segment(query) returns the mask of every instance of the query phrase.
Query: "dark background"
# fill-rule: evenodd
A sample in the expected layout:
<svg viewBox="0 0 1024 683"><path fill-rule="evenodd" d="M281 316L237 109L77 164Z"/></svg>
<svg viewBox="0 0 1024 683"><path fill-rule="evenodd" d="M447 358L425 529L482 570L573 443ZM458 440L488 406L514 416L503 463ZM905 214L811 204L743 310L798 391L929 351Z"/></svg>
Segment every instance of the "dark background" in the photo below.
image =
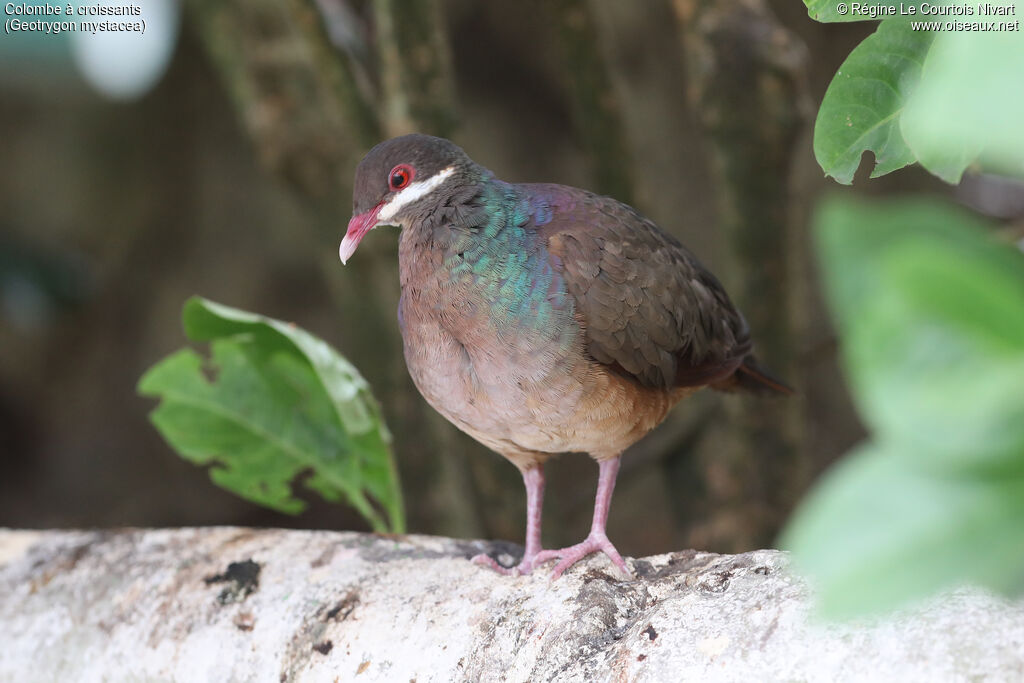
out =
<svg viewBox="0 0 1024 683"><path fill-rule="evenodd" d="M651 554L689 546L734 551L769 544L786 515L820 471L863 436L836 365L836 343L823 311L808 225L818 196L829 187L812 155L812 115L840 61L874 25L819 25L807 19L801 2L733 3L667 2L393 2L395 35L382 33L380 19L389 3L317 2L186 3L168 70L151 90L128 102L108 99L85 84L57 39L25 49L9 42L0 54L0 524L14 527L229 524L366 529L356 514L305 495L311 508L296 518L264 510L212 485L205 472L176 457L146 420L153 403L135 394L143 370L183 344L180 305L192 294L295 322L339 347L368 377L393 431L412 532L522 540L524 500L518 471L436 417L417 394L406 374L397 327L396 234L381 229L367 239L347 268L339 263L336 250L349 216L353 165L376 139L416 129L450 136L504 180L560 182L603 191L629 201L693 249L720 277L750 318L763 361L796 385L800 396L779 402L703 393L679 405L663 426L626 454L608 534L626 555ZM574 543L588 530L597 467L585 456L567 455L550 464L544 535L546 545ZM865 185L863 172L853 190L883 193L912 189L947 192L918 169L909 169ZM338 63L358 94L326 89ZM349 29L348 43L325 41L323 27ZM413 105L403 115L389 107L405 92Z"/></svg>

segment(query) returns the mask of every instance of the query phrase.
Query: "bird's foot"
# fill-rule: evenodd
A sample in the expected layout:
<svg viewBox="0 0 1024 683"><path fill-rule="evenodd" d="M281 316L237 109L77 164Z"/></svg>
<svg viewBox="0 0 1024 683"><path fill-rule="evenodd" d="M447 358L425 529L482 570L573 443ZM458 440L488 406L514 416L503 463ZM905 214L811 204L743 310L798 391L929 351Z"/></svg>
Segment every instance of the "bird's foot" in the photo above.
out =
<svg viewBox="0 0 1024 683"><path fill-rule="evenodd" d="M604 533L592 533L583 542L569 547L560 549L542 550L535 557L533 562L534 567L553 559L561 559L551 573L552 580L557 579L566 570L578 561L595 552L600 551L607 555L614 565L620 569L626 576L632 576L620 554Z"/></svg>
<svg viewBox="0 0 1024 683"><path fill-rule="evenodd" d="M522 561L516 566L510 568L502 566L495 560L484 552L471 558L472 563L488 567L497 572L503 575L519 576L530 574L533 569L536 565L536 555L529 557L524 557Z"/></svg>

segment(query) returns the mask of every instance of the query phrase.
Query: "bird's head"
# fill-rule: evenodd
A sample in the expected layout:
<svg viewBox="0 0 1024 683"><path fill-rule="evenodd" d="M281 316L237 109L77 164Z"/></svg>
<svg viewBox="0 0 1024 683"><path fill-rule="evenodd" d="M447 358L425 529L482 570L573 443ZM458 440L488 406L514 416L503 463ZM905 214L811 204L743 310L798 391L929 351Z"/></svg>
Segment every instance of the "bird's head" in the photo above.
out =
<svg viewBox="0 0 1024 683"><path fill-rule="evenodd" d="M437 202L440 195L473 163L460 147L445 139L419 134L409 134L379 143L365 156L356 169L353 196L353 214L339 249L340 260L345 264L367 233L379 225L401 226L426 203Z"/></svg>

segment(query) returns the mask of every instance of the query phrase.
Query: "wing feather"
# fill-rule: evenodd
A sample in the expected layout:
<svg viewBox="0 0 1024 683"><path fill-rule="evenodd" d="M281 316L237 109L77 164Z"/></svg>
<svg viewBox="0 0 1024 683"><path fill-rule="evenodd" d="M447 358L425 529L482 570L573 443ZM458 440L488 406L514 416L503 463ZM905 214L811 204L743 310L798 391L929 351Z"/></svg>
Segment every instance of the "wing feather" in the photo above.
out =
<svg viewBox="0 0 1024 683"><path fill-rule="evenodd" d="M577 315L585 331L589 354L598 362L626 374L645 386L660 388L707 385L731 374L751 351L749 328L716 278L687 249L633 209L614 200L564 186L533 185L528 192L549 199L550 220L538 228L551 256L551 265L561 274L576 304Z"/></svg>

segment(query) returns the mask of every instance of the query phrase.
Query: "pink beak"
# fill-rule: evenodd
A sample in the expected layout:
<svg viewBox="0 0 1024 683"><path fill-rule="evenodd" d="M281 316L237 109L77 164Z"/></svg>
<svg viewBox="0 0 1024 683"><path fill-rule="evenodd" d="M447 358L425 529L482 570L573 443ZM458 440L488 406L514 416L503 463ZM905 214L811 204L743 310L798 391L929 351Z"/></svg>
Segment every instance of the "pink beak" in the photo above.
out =
<svg viewBox="0 0 1024 683"><path fill-rule="evenodd" d="M382 202L366 213L354 215L349 222L346 234L341 243L339 250L339 255L342 263L346 264L356 250L360 242L366 234L377 225L377 217L383 205Z"/></svg>

